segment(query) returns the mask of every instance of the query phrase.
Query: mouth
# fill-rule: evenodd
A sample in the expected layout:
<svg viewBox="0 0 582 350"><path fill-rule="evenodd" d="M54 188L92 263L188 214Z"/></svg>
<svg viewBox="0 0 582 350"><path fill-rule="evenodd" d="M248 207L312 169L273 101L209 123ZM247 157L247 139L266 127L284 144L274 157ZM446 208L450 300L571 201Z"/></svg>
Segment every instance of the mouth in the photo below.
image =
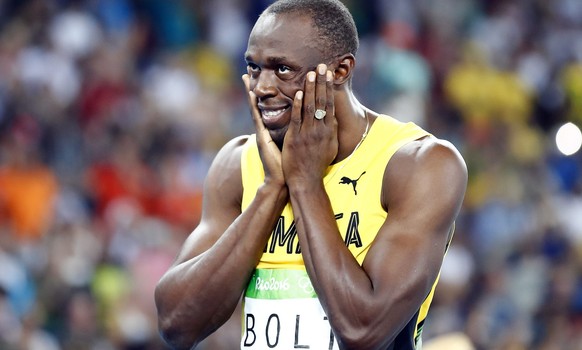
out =
<svg viewBox="0 0 582 350"><path fill-rule="evenodd" d="M284 107L277 108L265 107L260 109L263 122L268 129L278 129L284 127L288 124L288 119L286 116L286 112L290 109L289 105Z"/></svg>

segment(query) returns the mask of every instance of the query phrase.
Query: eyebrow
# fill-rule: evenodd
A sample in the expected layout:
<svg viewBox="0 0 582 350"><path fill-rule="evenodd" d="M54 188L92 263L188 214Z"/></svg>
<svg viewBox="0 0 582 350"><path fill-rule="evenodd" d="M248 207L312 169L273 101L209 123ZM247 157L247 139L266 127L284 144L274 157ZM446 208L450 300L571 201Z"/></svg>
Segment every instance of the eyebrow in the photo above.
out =
<svg viewBox="0 0 582 350"><path fill-rule="evenodd" d="M266 61L267 64L272 65L284 64L288 64L289 60L287 57L283 56L278 56L280 57L268 57ZM250 54L246 53L245 54L244 58L246 62L253 61Z"/></svg>

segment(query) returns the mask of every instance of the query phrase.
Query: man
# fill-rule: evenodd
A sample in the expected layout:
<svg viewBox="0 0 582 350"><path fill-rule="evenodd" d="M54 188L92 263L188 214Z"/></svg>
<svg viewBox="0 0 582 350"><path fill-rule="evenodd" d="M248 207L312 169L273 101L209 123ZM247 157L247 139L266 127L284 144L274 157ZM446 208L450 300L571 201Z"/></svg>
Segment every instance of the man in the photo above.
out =
<svg viewBox="0 0 582 350"><path fill-rule="evenodd" d="M243 295L241 349L418 349L421 331L441 265L464 194L467 178L466 167L461 157L451 144L437 139L412 123L405 124L367 109L357 101L351 89L358 39L353 19L345 7L337 0L281 0L269 6L257 21L250 35L246 57L249 72L243 76L256 129L256 135L234 138L218 153L206 179L201 222L187 240L175 263L160 281L156 293L160 329L167 342L176 348L191 349L227 321Z"/></svg>

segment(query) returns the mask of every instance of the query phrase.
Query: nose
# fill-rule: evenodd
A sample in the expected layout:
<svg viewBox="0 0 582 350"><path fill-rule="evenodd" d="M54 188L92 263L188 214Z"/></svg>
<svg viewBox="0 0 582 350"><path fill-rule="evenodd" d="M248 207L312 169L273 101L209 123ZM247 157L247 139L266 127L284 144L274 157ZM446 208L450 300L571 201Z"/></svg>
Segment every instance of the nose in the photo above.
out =
<svg viewBox="0 0 582 350"><path fill-rule="evenodd" d="M264 68L256 79L256 84L254 87L253 91L258 98L262 98L271 96L276 95L277 91L275 81L276 81L276 77L273 71L268 70Z"/></svg>

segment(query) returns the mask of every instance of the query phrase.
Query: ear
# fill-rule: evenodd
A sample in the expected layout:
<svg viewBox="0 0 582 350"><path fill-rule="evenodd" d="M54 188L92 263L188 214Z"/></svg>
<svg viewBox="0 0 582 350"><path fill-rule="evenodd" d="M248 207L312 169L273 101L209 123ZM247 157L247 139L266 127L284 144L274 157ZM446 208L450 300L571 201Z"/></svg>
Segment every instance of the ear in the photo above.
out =
<svg viewBox="0 0 582 350"><path fill-rule="evenodd" d="M352 76L356 61L353 54L349 53L341 56L338 58L337 65L334 70L334 85L342 85L350 81Z"/></svg>

